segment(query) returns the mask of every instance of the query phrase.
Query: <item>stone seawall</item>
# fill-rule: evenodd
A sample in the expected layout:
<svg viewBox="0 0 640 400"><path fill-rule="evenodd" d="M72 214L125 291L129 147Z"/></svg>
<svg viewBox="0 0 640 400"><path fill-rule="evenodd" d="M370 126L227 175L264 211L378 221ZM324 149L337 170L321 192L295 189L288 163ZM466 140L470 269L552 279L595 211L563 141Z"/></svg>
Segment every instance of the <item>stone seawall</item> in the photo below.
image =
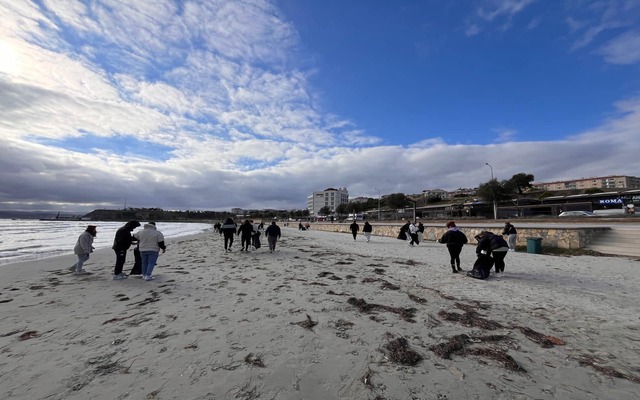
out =
<svg viewBox="0 0 640 400"><path fill-rule="evenodd" d="M517 246L527 246L527 238L542 238L541 244L545 247L571 249L578 249L586 247L595 236L610 229L606 227L573 228L564 226L566 227L517 227L518 231ZM373 229L372 235L376 236L397 237L402 224L382 224L372 223ZM349 227L350 223L320 223L316 222L311 224L310 229L340 233L350 233ZM502 228L474 225L459 228L466 234L470 243L476 243L474 236L478 234L482 231L491 231L498 234L502 232ZM431 226L424 223L425 229L423 240L430 241L436 241L445 233L446 228L442 226ZM364 224L359 222L361 231Z"/></svg>

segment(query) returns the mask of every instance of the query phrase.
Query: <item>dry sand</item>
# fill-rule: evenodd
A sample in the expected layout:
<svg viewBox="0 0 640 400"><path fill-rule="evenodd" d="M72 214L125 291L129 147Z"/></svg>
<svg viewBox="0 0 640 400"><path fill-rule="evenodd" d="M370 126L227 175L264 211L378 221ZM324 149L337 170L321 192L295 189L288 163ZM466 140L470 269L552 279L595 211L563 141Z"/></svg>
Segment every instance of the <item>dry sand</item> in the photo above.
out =
<svg viewBox="0 0 640 400"><path fill-rule="evenodd" d="M85 266L93 275L75 276L65 269L75 261L72 255L0 267L0 399L597 399L639 399L640 388L640 264L632 259L605 257L561 257L509 252L505 275L480 281L450 272L446 247L429 241L412 248L393 238L375 237L367 244L361 235L355 243L350 235L284 228L277 252L270 253L267 246L249 253L223 251L222 237L211 232L168 241L169 250L159 258L155 282L132 277L121 282L110 279L115 258L111 250L96 251ZM464 269L469 269L475 259L474 246L466 246L462 254ZM130 252L126 272L134 259Z"/></svg>

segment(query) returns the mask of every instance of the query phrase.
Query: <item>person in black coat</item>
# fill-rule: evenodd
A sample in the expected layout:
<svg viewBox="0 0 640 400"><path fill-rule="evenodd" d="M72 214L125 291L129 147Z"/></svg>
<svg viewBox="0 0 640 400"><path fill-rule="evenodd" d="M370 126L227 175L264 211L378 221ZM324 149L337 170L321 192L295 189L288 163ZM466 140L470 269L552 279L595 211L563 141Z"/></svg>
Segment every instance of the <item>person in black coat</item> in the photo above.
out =
<svg viewBox="0 0 640 400"><path fill-rule="evenodd" d="M363 233L365 237L367 242L369 243L372 232L372 225L367 221L365 221L363 229Z"/></svg>
<svg viewBox="0 0 640 400"><path fill-rule="evenodd" d="M360 228L356 221L354 220L352 224L350 226L350 230L351 230L354 241L355 241Z"/></svg>
<svg viewBox="0 0 640 400"><path fill-rule="evenodd" d="M504 272L505 266L504 260L509 249L507 242L500 236L488 231L484 231L475 237L478 242L476 249L476 255L485 254L493 258L495 265L495 272L498 273Z"/></svg>
<svg viewBox="0 0 640 400"><path fill-rule="evenodd" d="M225 252L233 250L231 248L233 243L235 232L236 234L236 223L231 217L227 217L220 229L220 234L224 236L224 246Z"/></svg>
<svg viewBox="0 0 640 400"><path fill-rule="evenodd" d="M114 280L124 279L128 276L123 272L123 268L126 261L126 253L131 246L136 240L131 233L133 230L141 225L138 221L132 220L127 223L116 231L114 242L112 248L115 252L116 256L116 261L114 269Z"/></svg>
<svg viewBox="0 0 640 400"><path fill-rule="evenodd" d="M238 229L237 234L241 236L241 251L248 251L251 244L252 237L253 233L253 224L249 220L245 220L245 221Z"/></svg>
<svg viewBox="0 0 640 400"><path fill-rule="evenodd" d="M517 231L515 227L510 222L506 222L505 225L502 235L506 235L508 238L508 243L509 251L515 251L517 239Z"/></svg>
<svg viewBox="0 0 640 400"><path fill-rule="evenodd" d="M454 221L449 221L446 225L447 229L448 229L438 241L439 243L446 244L450 255L451 268L453 273L457 273L462 270L460 264L460 259L459 257L463 247L468 241L466 235L458 229Z"/></svg>
<svg viewBox="0 0 640 400"><path fill-rule="evenodd" d="M281 230L279 226L277 225L275 221L272 221L271 225L265 230L265 234L267 237L268 242L270 251L271 252L275 251L277 241L281 236Z"/></svg>

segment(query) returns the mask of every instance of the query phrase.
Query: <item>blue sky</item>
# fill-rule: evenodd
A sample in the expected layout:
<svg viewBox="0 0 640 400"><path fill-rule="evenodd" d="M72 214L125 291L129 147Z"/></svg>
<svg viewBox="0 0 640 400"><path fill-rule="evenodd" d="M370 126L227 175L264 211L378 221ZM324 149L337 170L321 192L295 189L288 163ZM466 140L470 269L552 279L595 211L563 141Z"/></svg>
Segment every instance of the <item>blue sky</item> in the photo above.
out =
<svg viewBox="0 0 640 400"><path fill-rule="evenodd" d="M309 194L330 187L347 187L352 197L402 192L413 195L426 189L472 187L489 180L488 161L500 180L520 172L533 173L538 182L618 174L640 176L640 3L636 1L539 0L399 1L362 0L142 1L136 2L43 0L0 3L0 134L5 139L0 142L0 209L78 210L127 205L171 209L304 208Z"/></svg>

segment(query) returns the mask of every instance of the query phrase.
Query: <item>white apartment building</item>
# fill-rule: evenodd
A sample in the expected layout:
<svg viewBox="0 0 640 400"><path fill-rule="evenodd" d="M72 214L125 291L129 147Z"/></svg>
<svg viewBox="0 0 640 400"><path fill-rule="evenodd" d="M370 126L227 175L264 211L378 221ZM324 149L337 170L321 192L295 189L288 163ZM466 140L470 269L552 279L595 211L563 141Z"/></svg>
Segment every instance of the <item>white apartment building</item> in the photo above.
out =
<svg viewBox="0 0 640 400"><path fill-rule="evenodd" d="M349 197L347 187L335 189L333 188L328 188L323 191L314 192L307 200L307 209L309 210L310 216L317 216L320 209L327 206L333 213L340 204L347 204L349 201Z"/></svg>
<svg viewBox="0 0 640 400"><path fill-rule="evenodd" d="M631 176L626 176L614 175L610 176L589 178L584 178L572 180L560 181L544 183L534 183L533 185L538 188L543 190L550 191L576 189L581 189L596 188L604 190L617 189L635 189L640 188L640 178Z"/></svg>

